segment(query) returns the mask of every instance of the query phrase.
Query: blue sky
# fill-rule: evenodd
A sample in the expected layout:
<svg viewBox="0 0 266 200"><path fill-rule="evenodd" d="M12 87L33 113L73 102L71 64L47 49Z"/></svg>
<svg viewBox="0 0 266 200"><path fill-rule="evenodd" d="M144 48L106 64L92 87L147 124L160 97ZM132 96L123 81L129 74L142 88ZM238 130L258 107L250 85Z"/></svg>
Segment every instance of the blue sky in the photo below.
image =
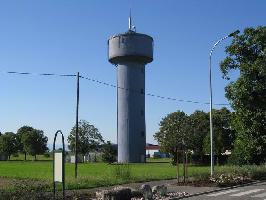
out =
<svg viewBox="0 0 266 200"><path fill-rule="evenodd" d="M266 1L258 0L250 1L234 0L214 1L182 0L111 0L45 0L0 0L0 89L1 93L0 104L0 132L12 131L16 132L18 128L24 125L29 125L43 130L48 137L50 144L56 130L61 129L66 136L75 122L75 79L70 77L56 77L22 76L6 74L5 71L22 71L38 73L67 73L74 74L79 71L82 75L110 83L116 84L116 69L107 61L107 39L114 34L127 31L129 10L132 9L133 22L139 32L151 35L154 39L154 62L146 66L146 92L181 99L208 102L208 56L210 48L216 40L237 29L242 31L245 27L265 25L266 13ZM106 140L116 141L116 89L81 79L80 88L80 119L88 120L98 128ZM153 135L158 129L158 124L162 117L171 112L178 110L182 110L189 114L197 109L208 111L208 105L177 102L168 100L163 100L152 97L146 97L146 108L147 142L154 142ZM224 50L225 46L231 43L229 38L216 49L213 58L213 77L214 103L227 103L224 93L224 87L228 82L222 79L219 69L219 62L225 57Z"/></svg>

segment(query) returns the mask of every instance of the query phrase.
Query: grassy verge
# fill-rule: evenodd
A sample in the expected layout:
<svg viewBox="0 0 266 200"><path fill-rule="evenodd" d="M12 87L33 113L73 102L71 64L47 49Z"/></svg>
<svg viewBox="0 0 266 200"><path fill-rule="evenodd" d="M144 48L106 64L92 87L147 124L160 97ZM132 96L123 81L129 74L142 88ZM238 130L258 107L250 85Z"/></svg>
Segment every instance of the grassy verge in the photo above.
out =
<svg viewBox="0 0 266 200"><path fill-rule="evenodd" d="M74 179L74 164L66 163L66 189L78 189L93 188L103 186L107 186L135 182L140 182L156 180L171 179L176 178L176 167L171 165L169 162L152 162L144 164L139 164L119 165L113 164L111 165L103 163L98 163L78 164L78 179ZM0 189L15 189L20 185L30 185L28 186L37 185L39 187L43 187L48 190L51 189L52 183L52 162L48 161L35 161L37 162L30 161L26 162L20 161L9 161L5 162L0 162ZM215 168L216 175L218 176L222 174L233 174L237 176L247 176L253 179L266 179L266 166L245 166L241 167L231 166L221 166ZM190 177L192 177L196 180L207 180L209 177L209 166L189 166L188 172ZM180 171L180 177L183 171L181 166ZM32 184L34 181L36 184Z"/></svg>
<svg viewBox="0 0 266 200"><path fill-rule="evenodd" d="M74 177L74 165L67 163L66 166L66 185L67 189L88 188L113 185L132 182L141 182L146 181L167 179L171 179L176 177L176 168L170 164L166 162L167 163L156 163L136 164L132 164L128 165L129 175L117 175L119 170L118 169L119 165L111 165L103 163L98 163L78 164L78 177L77 181ZM20 161L8 161L6 162L0 162L0 177L11 179L24 179L48 182L52 183L52 162L47 161L35 162L30 161L26 162ZM209 169L208 167L197 167L193 166L189 168L189 173L191 177L197 174L208 173ZM181 169L180 171L181 175L182 175Z"/></svg>

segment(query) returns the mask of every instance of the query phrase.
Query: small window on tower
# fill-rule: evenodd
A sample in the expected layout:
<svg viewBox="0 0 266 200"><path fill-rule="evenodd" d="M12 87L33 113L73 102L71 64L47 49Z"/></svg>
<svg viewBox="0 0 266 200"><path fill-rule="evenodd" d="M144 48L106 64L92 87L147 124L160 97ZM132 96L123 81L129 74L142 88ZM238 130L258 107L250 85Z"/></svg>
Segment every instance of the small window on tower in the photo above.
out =
<svg viewBox="0 0 266 200"><path fill-rule="evenodd" d="M144 110L141 109L141 116L144 116Z"/></svg>
<svg viewBox="0 0 266 200"><path fill-rule="evenodd" d="M141 131L141 136L144 137L145 136L145 132L143 131Z"/></svg>
<svg viewBox="0 0 266 200"><path fill-rule="evenodd" d="M144 94L144 89L141 89L141 94Z"/></svg>

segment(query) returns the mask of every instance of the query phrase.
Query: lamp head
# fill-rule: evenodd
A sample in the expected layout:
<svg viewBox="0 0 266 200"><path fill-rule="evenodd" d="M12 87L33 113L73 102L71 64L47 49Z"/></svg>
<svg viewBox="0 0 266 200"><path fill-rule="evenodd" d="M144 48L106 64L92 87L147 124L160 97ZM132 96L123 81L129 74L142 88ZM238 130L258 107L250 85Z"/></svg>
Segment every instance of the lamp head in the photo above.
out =
<svg viewBox="0 0 266 200"><path fill-rule="evenodd" d="M229 35L227 36L232 37L240 33L240 32L241 31L237 30L236 31L229 34Z"/></svg>

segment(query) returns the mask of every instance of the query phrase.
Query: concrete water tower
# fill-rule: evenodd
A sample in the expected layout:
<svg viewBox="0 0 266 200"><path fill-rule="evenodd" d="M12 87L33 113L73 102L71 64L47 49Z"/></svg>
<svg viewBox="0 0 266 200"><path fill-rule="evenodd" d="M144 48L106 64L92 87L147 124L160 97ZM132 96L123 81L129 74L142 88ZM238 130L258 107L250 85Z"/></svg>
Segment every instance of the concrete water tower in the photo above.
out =
<svg viewBox="0 0 266 200"><path fill-rule="evenodd" d="M145 65L153 61L153 38L144 34L137 33L135 27L132 26L131 19L131 15L129 18L129 30L125 33L119 34L112 37L108 40L108 57L109 61L116 66L117 72L117 130L118 152L118 162L123 163L131 162L138 163L147 161L145 157L146 136L145 113Z"/></svg>

